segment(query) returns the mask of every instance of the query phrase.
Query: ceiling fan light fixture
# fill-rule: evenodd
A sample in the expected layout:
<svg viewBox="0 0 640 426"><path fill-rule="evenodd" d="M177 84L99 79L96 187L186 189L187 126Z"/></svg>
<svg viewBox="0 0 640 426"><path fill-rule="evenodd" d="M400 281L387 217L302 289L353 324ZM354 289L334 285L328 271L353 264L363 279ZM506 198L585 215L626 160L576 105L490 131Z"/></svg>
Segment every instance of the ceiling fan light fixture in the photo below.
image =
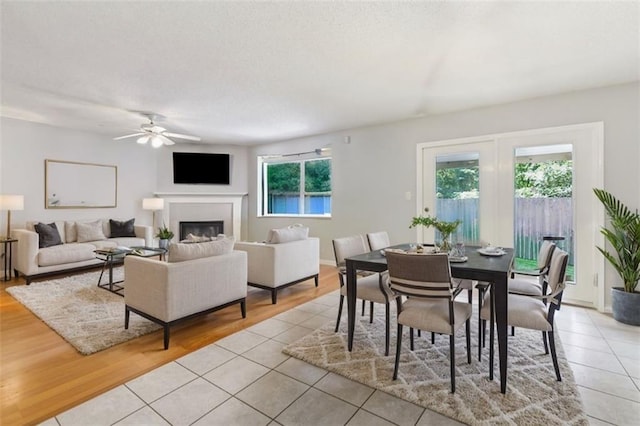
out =
<svg viewBox="0 0 640 426"><path fill-rule="evenodd" d="M148 134L137 139L137 143L140 144L145 144L149 141L150 137L149 138Z"/></svg>
<svg viewBox="0 0 640 426"><path fill-rule="evenodd" d="M151 143L152 147L157 148L161 147L163 144L163 142L161 138L157 136L155 136L151 138Z"/></svg>

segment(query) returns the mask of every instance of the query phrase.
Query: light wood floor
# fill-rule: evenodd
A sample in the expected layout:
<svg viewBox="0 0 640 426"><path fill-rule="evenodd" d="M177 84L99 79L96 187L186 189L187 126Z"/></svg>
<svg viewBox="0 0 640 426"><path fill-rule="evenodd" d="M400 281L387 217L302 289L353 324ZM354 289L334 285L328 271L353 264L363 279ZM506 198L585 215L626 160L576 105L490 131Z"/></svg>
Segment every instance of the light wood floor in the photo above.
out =
<svg viewBox="0 0 640 426"><path fill-rule="evenodd" d="M24 285L24 280L20 279L2 283L0 293L0 425L29 425L41 422L151 370L220 339L308 301L337 289L339 285L336 267L321 265L319 287L314 287L312 280L285 289L278 293L278 304L272 305L269 291L250 292L247 302L247 319L242 319L239 306L232 306L200 318L195 318L172 328L169 350L163 350L161 330L88 356L81 355L74 348L5 291L8 286Z"/></svg>

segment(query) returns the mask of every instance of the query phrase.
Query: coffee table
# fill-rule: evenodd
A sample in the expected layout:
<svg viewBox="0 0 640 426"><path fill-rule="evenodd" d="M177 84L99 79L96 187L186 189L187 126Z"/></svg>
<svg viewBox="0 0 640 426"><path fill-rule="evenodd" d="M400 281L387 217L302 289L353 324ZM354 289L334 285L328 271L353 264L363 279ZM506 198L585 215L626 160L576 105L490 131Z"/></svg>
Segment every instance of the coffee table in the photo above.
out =
<svg viewBox="0 0 640 426"><path fill-rule="evenodd" d="M167 250L163 248L157 248L141 246L126 248L111 248L94 250L96 257L104 262L100 276L98 280L98 287L99 287L124 297L123 291L124 287L118 284L125 280L113 281L113 268L114 264L120 264L124 262L124 258L128 255L144 257L153 257L158 256L162 261ZM102 278L107 267L108 269L108 282L102 283Z"/></svg>

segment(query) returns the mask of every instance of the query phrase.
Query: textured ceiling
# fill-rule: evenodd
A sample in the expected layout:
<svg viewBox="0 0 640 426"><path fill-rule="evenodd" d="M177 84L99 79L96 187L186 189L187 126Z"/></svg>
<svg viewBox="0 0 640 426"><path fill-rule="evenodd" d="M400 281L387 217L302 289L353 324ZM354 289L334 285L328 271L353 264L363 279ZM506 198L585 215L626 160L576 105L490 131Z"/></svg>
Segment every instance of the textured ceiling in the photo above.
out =
<svg viewBox="0 0 640 426"><path fill-rule="evenodd" d="M554 94L640 80L640 6L639 2L352 2L25 2L1 1L1 116L97 132L113 137L130 133L145 121L140 111L158 114L157 122L172 132L198 135L205 143L256 144Z"/></svg>

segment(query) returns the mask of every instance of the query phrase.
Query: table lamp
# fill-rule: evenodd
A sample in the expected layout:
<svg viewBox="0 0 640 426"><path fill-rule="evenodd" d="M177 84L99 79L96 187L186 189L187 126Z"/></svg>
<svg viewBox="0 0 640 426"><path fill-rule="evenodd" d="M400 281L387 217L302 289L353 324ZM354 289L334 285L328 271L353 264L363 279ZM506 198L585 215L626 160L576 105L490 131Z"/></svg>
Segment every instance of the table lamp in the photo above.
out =
<svg viewBox="0 0 640 426"><path fill-rule="evenodd" d="M156 220L155 216L157 210L163 210L164 206L164 199L155 197L156 198L144 198L142 201L142 206L144 210L153 210L152 223L152 227L155 228Z"/></svg>
<svg viewBox="0 0 640 426"><path fill-rule="evenodd" d="M0 195L0 210L7 210L7 224L6 235L3 239L10 239L11 237L10 231L11 215L11 210L17 210L19 211L24 209L24 196L18 195L2 194L4 195Z"/></svg>

